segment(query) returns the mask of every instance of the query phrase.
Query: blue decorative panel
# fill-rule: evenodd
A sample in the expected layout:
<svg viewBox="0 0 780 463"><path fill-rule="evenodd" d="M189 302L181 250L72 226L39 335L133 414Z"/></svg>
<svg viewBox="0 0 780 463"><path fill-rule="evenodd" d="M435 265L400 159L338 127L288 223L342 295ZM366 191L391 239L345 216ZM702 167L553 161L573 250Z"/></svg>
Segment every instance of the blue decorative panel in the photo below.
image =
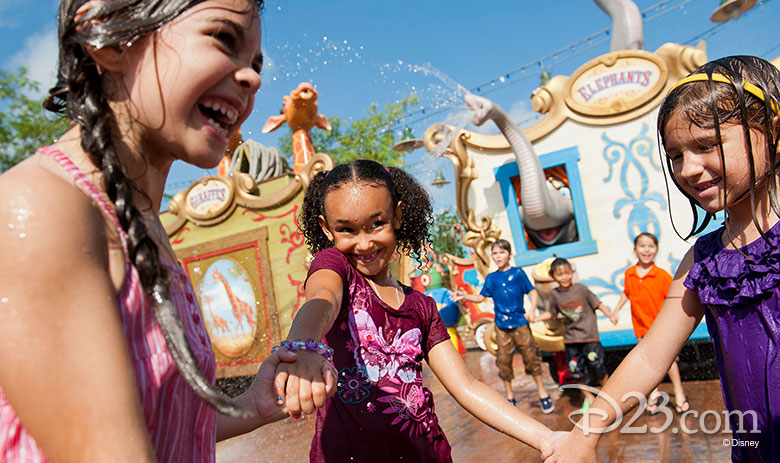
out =
<svg viewBox="0 0 780 463"><path fill-rule="evenodd" d="M515 251L515 266L521 266L534 265L553 255L567 258L597 253L596 241L592 239L588 221L581 180L577 164L580 156L577 147L572 147L538 156L542 169L559 165L564 165L568 176L569 187L573 204L578 235L578 241L531 250L526 243L524 229L518 209L519 202L510 179L519 175L518 167L515 161L501 166L494 170L495 178L499 183L512 234L512 238Z"/></svg>
<svg viewBox="0 0 780 463"><path fill-rule="evenodd" d="M642 124L639 134L626 144L610 139L604 132L602 139L606 145L603 151L603 157L607 161L609 169L608 174L604 179L604 184L612 181L614 164L621 162L620 167L620 177L619 181L624 197L620 198L615 202L613 214L615 218L620 218L625 208L629 208L627 232L631 243L637 235L643 232L652 232L660 239L661 235L659 220L649 206L653 202L658 204L663 211L667 209L666 197L660 193L648 191L649 182L647 170L640 161L641 156L649 160L650 168L663 174L660 166L655 158L655 143L646 134L648 130L648 124ZM629 177L632 173L640 180L640 185L629 185Z"/></svg>

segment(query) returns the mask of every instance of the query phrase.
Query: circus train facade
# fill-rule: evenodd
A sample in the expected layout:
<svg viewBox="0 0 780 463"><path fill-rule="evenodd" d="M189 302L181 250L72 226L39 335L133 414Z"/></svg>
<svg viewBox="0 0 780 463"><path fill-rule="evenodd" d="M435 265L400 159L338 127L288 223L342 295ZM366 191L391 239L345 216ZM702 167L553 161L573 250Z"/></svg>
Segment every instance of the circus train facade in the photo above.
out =
<svg viewBox="0 0 780 463"><path fill-rule="evenodd" d="M666 43L654 52L638 50L611 52L586 63L570 76L555 76L532 94L532 108L545 115L539 122L523 131L538 156L543 171L551 186L571 196L577 235L570 242L538 247L529 237L519 213L520 188L517 163L508 141L502 134L488 135L462 130L443 153L455 167L457 211L466 229L462 242L472 250L473 264L481 281L495 267L490 258L490 245L498 238L507 239L514 247L514 264L524 269L542 295L548 294L554 284L546 273L552 256L568 258L575 266L580 281L586 285L610 308L615 308L622 291L624 270L636 262L632 252L635 235L646 231L656 233L660 242L655 264L673 274L690 244L678 237L669 218L670 206L677 229L684 233L691 227L690 204L671 184L668 195L658 145L656 118L659 105L674 83L708 60L703 49ZM601 339L606 348L636 344L628 308L623 308L616 326L600 313L598 323ZM563 350L561 328L540 323L531 325L541 349L552 351ZM426 150L433 153L452 127L434 123L425 133ZM703 322L694 333L692 339L708 338Z"/></svg>
<svg viewBox="0 0 780 463"><path fill-rule="evenodd" d="M250 375L256 372L260 363L270 352L271 347L279 343L287 333L295 313L305 301L303 285L307 271L308 254L302 234L298 231L298 219L305 189L312 177L321 170L330 170L334 164L328 155L318 153L296 174L283 174L258 183L249 174L237 172L226 177L214 176L201 178L185 190L178 192L170 202L168 211L161 213L161 218L178 259L191 280L216 357L218 378Z"/></svg>

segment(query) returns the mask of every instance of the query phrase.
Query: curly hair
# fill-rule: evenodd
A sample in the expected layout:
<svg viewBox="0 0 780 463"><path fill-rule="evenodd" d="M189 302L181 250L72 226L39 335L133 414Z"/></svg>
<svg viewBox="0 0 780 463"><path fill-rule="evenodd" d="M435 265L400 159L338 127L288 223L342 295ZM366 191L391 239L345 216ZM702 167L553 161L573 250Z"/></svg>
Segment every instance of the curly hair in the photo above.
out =
<svg viewBox="0 0 780 463"><path fill-rule="evenodd" d="M774 213L780 217L780 209L777 198L777 179L778 167L777 150L779 133L772 125L773 118L777 115L776 109L780 103L780 71L772 64L760 58L752 56L729 56L709 62L693 71L689 76L706 75L706 79L685 83L674 88L659 107L657 127L661 146L666 146L665 127L674 115L680 114L697 127L715 130L723 169L722 188L726 188L725 155L722 144L720 125L727 123L737 123L743 126L750 169L750 186L748 191L752 205L756 200L756 187L765 181L769 181L770 202ZM758 179L756 173L756 166L751 139L751 128L765 135L768 157L768 172ZM674 176L670 175L672 182L688 199L692 209L693 225L684 240L703 231L715 215L708 212L700 222L695 200L684 191ZM672 171L671 159L661 150L660 154L671 174ZM746 89L747 84L757 87L763 98ZM729 83L713 80L713 74L724 76ZM753 212L753 221L763 237L763 230Z"/></svg>
<svg viewBox="0 0 780 463"><path fill-rule="evenodd" d="M198 396L222 413L234 416L247 416L246 412L239 409L217 391L198 369L182 328L181 323L168 295L169 274L160 261L158 244L149 235L141 213L133 200L133 191L138 189L126 173L120 161L114 139L119 137L116 120L104 91L104 78L96 62L87 51L89 47L116 47L123 50L143 36L154 32L203 0L103 0L92 5L82 17L79 11L88 0L61 0L58 19L59 53L58 79L44 103L46 109L65 114L81 127L81 145L93 164L103 173L103 188L114 205L120 224L127 234L129 258L137 268L142 286L151 300L155 316L171 353L181 374ZM254 0L251 4L258 14L262 10L263 0Z"/></svg>
<svg viewBox="0 0 780 463"><path fill-rule="evenodd" d="M360 159L337 166L333 170L320 172L314 177L308 186L299 218L300 227L310 251L314 254L333 245L320 227L319 216L325 216L324 201L326 195L347 183L365 183L385 187L390 194L392 204L401 203L402 213L401 228L394 233L400 252L418 260L423 258L425 245L429 240L429 230L433 223L433 213L429 195L413 177L401 169L393 167L386 168L375 161Z"/></svg>

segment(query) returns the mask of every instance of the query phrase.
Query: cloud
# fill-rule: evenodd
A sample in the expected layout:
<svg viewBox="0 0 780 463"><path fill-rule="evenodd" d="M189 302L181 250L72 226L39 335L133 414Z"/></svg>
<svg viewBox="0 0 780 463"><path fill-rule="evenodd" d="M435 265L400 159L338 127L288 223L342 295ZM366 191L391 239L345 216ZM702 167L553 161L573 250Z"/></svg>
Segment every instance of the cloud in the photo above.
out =
<svg viewBox="0 0 780 463"><path fill-rule="evenodd" d="M27 67L29 78L40 83L38 92L30 97L39 98L43 97L56 81L56 75L58 59L58 45L56 27L27 37L22 48L8 60L7 68L14 72L21 66Z"/></svg>

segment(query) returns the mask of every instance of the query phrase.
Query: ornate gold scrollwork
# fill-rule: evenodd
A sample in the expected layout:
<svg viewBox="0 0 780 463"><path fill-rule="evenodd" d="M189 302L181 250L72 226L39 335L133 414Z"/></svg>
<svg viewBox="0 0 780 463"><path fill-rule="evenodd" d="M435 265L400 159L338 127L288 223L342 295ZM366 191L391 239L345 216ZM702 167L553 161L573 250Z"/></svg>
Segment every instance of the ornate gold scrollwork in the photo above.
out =
<svg viewBox="0 0 780 463"><path fill-rule="evenodd" d="M484 216L478 219L468 204L468 190L470 185L478 176L473 159L469 156L465 145L467 141L473 134L462 130L442 152L442 156L447 157L453 164L455 172L456 204L456 210L460 220L465 225L466 231L461 240L463 244L474 249L476 257L474 264L482 278L489 273L490 259L490 247L500 235L500 229L493 223L491 218ZM434 124L426 130L424 141L426 149L432 153L441 148L439 145L454 128L444 124Z"/></svg>
<svg viewBox="0 0 780 463"><path fill-rule="evenodd" d="M301 190L306 188L314 176L320 171L332 169L334 164L330 156L324 153L316 153L301 172L290 179L289 183L273 193L265 195L257 195L258 187L251 175L244 173L233 173L226 179L219 177L214 178L227 184L230 190L231 205L220 210L212 216L205 217L195 216L186 206L186 194L195 185L206 181L212 177L200 179L186 190L179 191L170 202L168 210L175 219L164 227L168 236L173 236L188 220L200 226L206 226L215 225L227 219L234 210L237 205L256 210L276 207L294 198Z"/></svg>

